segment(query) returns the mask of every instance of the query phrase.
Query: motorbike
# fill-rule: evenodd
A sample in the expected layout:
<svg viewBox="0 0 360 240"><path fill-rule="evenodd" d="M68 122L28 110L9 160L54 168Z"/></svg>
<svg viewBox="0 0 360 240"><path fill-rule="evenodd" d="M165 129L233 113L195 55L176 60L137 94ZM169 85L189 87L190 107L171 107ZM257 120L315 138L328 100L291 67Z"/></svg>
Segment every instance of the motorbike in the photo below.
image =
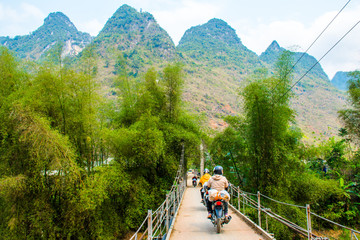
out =
<svg viewBox="0 0 360 240"><path fill-rule="evenodd" d="M228 224L230 222L231 218L231 216L230 215L227 219L225 216L224 209L225 211L224 200L217 200L212 202L212 206L213 212L212 216L211 221L216 228L216 232L219 233L221 232L221 228L224 224Z"/></svg>
<svg viewBox="0 0 360 240"><path fill-rule="evenodd" d="M195 178L193 178L192 181L193 186L196 187L197 183L197 179Z"/></svg>
<svg viewBox="0 0 360 240"><path fill-rule="evenodd" d="M207 203L209 198L209 194L208 191L203 188L201 190L204 194L203 201L202 202L205 207L207 207Z"/></svg>

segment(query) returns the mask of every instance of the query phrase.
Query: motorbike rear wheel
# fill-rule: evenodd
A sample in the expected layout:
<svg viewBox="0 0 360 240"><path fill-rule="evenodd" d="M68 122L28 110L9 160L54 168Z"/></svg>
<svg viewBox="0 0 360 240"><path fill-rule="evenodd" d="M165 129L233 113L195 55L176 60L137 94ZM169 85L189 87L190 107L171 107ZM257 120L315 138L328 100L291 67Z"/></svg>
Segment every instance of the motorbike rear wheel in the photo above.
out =
<svg viewBox="0 0 360 240"><path fill-rule="evenodd" d="M220 218L216 218L216 226L217 230L216 228L218 234L219 233L221 232L221 219Z"/></svg>

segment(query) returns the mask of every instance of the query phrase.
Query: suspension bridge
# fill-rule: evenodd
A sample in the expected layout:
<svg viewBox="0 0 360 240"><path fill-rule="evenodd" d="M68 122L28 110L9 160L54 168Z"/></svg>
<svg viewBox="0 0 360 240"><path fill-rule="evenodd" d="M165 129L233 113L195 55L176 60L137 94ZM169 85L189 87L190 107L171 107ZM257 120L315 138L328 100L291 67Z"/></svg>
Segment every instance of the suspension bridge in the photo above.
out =
<svg viewBox="0 0 360 240"><path fill-rule="evenodd" d="M192 187L190 176L183 172L183 167L180 165L173 184L164 201L155 211L149 210L146 217L138 229L129 240L179 240L191 238L204 239L224 239L228 240L237 239L258 240L263 239L267 240L276 239L276 236L269 231L271 222L276 221L286 226L296 232L305 239L312 240L324 240L337 239L336 237L328 236L326 232L321 229L314 229L312 225L312 220L323 221L329 226L332 225L347 232L348 239L357 240L360 235L360 232L327 219L311 211L310 205L303 206L282 202L264 195L259 192L255 193L251 193L243 191L238 187L230 184L229 192L231 196L229 204L229 212L232 217L230 223L224 226L220 234L217 234L213 225L207 217L207 213L206 209L200 201L200 187ZM304 218L302 222L293 222L286 216L282 216L266 206L271 202L282 205L294 209L298 209L303 212Z"/></svg>

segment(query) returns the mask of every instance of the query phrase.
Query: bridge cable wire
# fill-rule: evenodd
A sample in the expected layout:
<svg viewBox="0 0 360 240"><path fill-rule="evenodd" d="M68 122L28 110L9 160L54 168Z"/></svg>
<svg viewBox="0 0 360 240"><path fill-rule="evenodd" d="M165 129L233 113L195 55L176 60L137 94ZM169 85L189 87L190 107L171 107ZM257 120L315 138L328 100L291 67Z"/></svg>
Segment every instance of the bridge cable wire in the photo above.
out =
<svg viewBox="0 0 360 240"><path fill-rule="evenodd" d="M351 0L349 0L339 11L335 16L328 24L323 30L311 44L306 50L307 51L303 52L299 59L296 62L292 67L285 75L285 77L291 72L304 56L315 43L328 28L338 16L343 10L349 4ZM281 80L280 80L271 91L272 92L278 87L281 82Z"/></svg>
<svg viewBox="0 0 360 240"><path fill-rule="evenodd" d="M307 230L293 222L274 212L270 210L272 209L267 208L262 204L259 206L255 199L253 199L249 196L253 196L258 194L249 193L239 189L239 190L235 187L231 185L233 189L234 192L237 193L237 196L240 194L246 202L242 203L252 208L257 209L260 207L261 211L270 217L285 225L301 234L305 236L307 236ZM323 220L336 225L340 227L344 228L350 231L352 235L359 234L360 234L360 231L353 229L332 221L314 213L315 212L310 212L310 214ZM294 207L305 208L302 206L296 205L282 202L271 198L265 195L260 193L261 196L278 203ZM313 238L318 238L320 237L313 233L311 233ZM326 236L326 234L321 232L322 231L318 230L317 231L324 236ZM330 240L332 237L327 236Z"/></svg>
<svg viewBox="0 0 360 240"><path fill-rule="evenodd" d="M285 225L301 234L305 236L307 236L307 231L303 228L280 215L273 212L269 209L266 208L262 205L260 205L261 211L266 214L272 218ZM256 201L250 198L247 194L243 194L244 199L245 199L250 203L246 203L247 206L254 209L258 209L258 206ZM282 204L288 205L288 204L278 201L276 201ZM318 237L317 235L313 234L312 235L314 238Z"/></svg>
<svg viewBox="0 0 360 240"><path fill-rule="evenodd" d="M360 234L360 232L354 229L352 229L350 228L335 222L325 218L312 212L311 211L311 215L313 215L323 220L331 223L338 226L346 229L356 233Z"/></svg>
<svg viewBox="0 0 360 240"><path fill-rule="evenodd" d="M345 33L330 49L314 64L313 65L310 69L303 74L290 88L280 97L279 97L275 103L278 103L290 90L306 76L321 60L331 51L336 47L338 43L339 43L355 28L360 22L359 20L358 22Z"/></svg>
<svg viewBox="0 0 360 240"><path fill-rule="evenodd" d="M306 209L306 206L303 206L291 204L279 201L271 198L265 195L262 194L260 195L270 200L278 203L280 204L296 207Z"/></svg>

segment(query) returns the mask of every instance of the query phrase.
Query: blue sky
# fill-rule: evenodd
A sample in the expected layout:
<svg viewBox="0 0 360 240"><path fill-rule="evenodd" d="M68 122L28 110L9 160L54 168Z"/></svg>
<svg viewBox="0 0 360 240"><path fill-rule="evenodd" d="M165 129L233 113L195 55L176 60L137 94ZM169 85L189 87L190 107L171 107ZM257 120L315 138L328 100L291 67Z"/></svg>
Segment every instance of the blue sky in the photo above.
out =
<svg viewBox="0 0 360 240"><path fill-rule="evenodd" d="M222 19L235 29L243 44L258 54L264 51L273 40L277 40L282 47L297 51L305 51L312 42L338 12L349 0L219 0L133 0L129 1L117 0L26 0L0 0L0 36L9 36L24 35L35 30L42 25L45 17L52 12L60 11L67 15L79 30L89 33L95 37L106 22L121 5L127 4L139 10L150 12L161 26L169 33L176 45L186 30L193 26L205 23L213 17ZM320 63L331 79L337 70L348 71L360 68L360 24ZM309 53L318 59L349 29L360 20L360 0L351 0L345 9L311 49Z"/></svg>

